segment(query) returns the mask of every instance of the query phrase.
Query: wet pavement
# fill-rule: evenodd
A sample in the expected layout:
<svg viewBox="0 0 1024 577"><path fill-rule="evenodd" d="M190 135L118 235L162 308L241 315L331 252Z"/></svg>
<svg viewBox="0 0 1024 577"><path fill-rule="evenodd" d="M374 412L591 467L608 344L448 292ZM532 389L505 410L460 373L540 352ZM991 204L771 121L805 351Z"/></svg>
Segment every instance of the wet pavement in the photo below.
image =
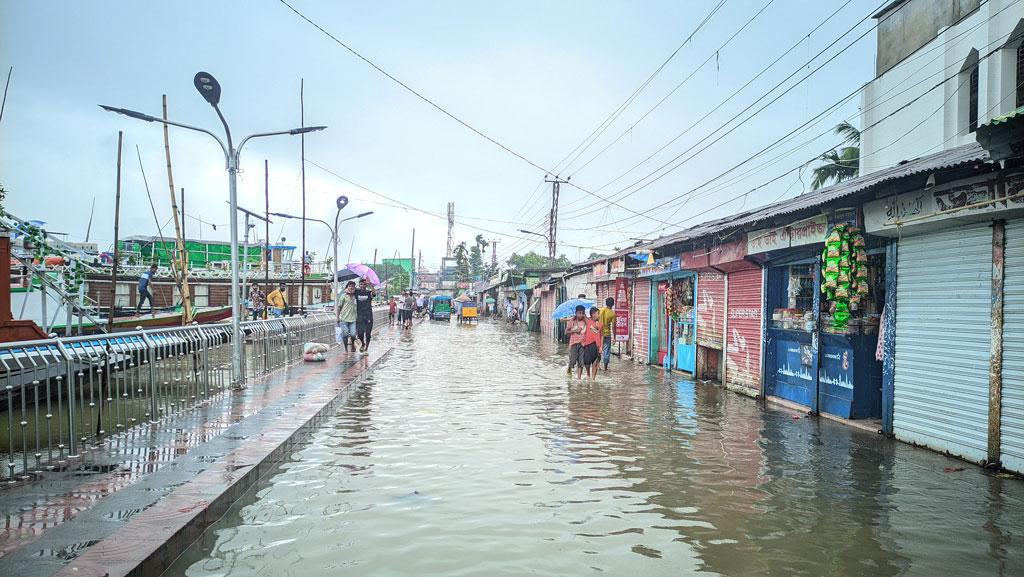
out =
<svg viewBox="0 0 1024 577"><path fill-rule="evenodd" d="M72 468L42 472L29 481L0 487L0 511L6 522L0 533L0 575L41 576L67 571L75 575L126 574L142 560L152 556L165 567L212 521L220 517L231 503L292 450L305 432L319 426L317 416L342 401L349 384L363 375L388 352L398 331L382 327L369 356L343 354L335 348L325 363L298 363L250 383L245 390L216 396L202 406L129 431L90 448Z"/></svg>
<svg viewBox="0 0 1024 577"><path fill-rule="evenodd" d="M752 399L618 360L592 384L566 379L562 349L542 338L485 321L477 327L427 323L401 339L388 359L282 464L253 487L165 574L174 576L289 575L571 575L882 576L897 575L1024 576L1024 482L843 425L761 405Z"/></svg>

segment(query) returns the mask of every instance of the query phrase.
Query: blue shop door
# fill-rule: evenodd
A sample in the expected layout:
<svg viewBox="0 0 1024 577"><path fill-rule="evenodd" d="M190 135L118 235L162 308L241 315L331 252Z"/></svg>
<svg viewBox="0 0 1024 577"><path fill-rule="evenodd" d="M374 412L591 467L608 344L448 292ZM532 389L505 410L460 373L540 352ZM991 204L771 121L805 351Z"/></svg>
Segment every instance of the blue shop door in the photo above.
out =
<svg viewBox="0 0 1024 577"><path fill-rule="evenodd" d="M695 372L696 353L695 334L695 324L694 319L681 319L674 324L675 350L674 352L676 369L692 373Z"/></svg>

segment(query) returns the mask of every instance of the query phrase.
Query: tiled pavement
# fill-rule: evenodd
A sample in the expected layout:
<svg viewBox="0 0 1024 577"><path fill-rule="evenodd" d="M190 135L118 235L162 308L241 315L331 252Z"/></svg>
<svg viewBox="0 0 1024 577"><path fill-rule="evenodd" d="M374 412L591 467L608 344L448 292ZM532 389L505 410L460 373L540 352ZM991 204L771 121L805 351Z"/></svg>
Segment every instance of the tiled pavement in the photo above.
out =
<svg viewBox="0 0 1024 577"><path fill-rule="evenodd" d="M75 469L48 472L23 485L0 488L0 512L6 520L0 535L0 574L27 577L58 575L94 576L157 575L260 477L273 469L331 410L346 399L351 387L384 358L397 341L400 331L384 326L376 335L368 357L332 349L325 363L299 363L273 373L238 392L223 394L201 407L134 430L89 450Z"/></svg>

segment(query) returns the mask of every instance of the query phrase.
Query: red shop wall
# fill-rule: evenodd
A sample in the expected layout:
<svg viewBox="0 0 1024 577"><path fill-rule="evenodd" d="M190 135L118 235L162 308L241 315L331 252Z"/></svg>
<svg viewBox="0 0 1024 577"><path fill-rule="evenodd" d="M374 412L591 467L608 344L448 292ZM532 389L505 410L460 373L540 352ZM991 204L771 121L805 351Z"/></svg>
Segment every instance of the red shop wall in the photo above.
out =
<svg viewBox="0 0 1024 577"><path fill-rule="evenodd" d="M758 268L729 272L728 279L728 301L727 305L728 325L726 372L726 384L740 389L750 394L759 394L761 382L761 350L762 282L762 270Z"/></svg>
<svg viewBox="0 0 1024 577"><path fill-rule="evenodd" d="M723 333L725 306L725 275L716 271L698 272L697 295L697 327L696 340L698 345L719 350L723 349Z"/></svg>
<svg viewBox="0 0 1024 577"><path fill-rule="evenodd" d="M554 336L554 322L551 317L555 308L555 290L546 290L540 294L540 328L543 335L550 338Z"/></svg>
<svg viewBox="0 0 1024 577"><path fill-rule="evenodd" d="M633 293L632 312L632 326L633 358L647 364L649 358L649 320L651 284L649 280L644 279L635 281Z"/></svg>

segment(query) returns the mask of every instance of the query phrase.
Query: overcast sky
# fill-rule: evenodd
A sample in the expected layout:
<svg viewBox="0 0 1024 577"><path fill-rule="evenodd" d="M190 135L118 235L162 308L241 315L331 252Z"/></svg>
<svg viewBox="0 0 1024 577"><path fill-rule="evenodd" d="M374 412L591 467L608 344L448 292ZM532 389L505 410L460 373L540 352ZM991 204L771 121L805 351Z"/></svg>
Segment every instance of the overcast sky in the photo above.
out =
<svg viewBox="0 0 1024 577"><path fill-rule="evenodd" d="M352 199L345 215L372 209L376 214L343 226L342 260L365 260L409 253L413 227L426 266L437 267L446 247L445 203L456 202L456 243L476 236L500 239L499 258L533 249L545 253L542 238L524 239L521 228L545 231L551 189L537 189L545 173L460 125L366 64L275 0L143 2L118 1L0 2L0 65L15 67L0 128L0 180L9 191L8 210L83 240L93 199L96 207L91 239L106 249L112 241L117 130L125 131L121 235L156 234L135 151L138 146L164 235L173 235L160 127L101 111L99 103L159 114L162 94L168 94L171 119L219 130L217 117L191 85L199 69L216 75L223 87L221 106L236 136L300 125L299 80L305 79L305 123L327 125L329 130L306 137L306 159L388 197L442 217L404 208L306 164L307 211L310 216L332 220L334 197L345 193ZM290 0L298 10L408 85L506 147L604 197L622 198L623 188L709 136L806 61L879 6L880 1L773 2L734 40L727 42L768 0L726 0L723 6L586 152L567 169L556 164L621 105L697 26L719 1L611 2L341 2ZM802 192L810 177L794 172L744 197L754 187L804 163L838 141L832 134L813 138L845 118L858 123L859 96L826 115L785 146L692 195L685 194L772 142L872 79L875 37L873 31L776 103L663 178L618 202L653 218L639 217L571 187L562 186L559 249L574 260L617 246ZM220 149L205 135L171 130L175 185L186 188L187 236L227 240L227 180ZM250 142L243 153L239 204L254 210L263 210L263 161L269 160L271 212L301 211L299 138L278 137ZM796 49L703 122L693 124L797 42ZM330 239L326 227L313 223L307 230L307 246L322 257ZM270 238L299 244L300 224L276 219ZM873 25L870 18L786 85L794 82ZM674 144L620 180L609 183L692 125ZM626 130L691 73L690 79L631 130ZM809 32L842 5L841 12L808 37ZM619 141L580 170L581 166L622 134ZM678 197L663 208L646 213L647 208Z"/></svg>

